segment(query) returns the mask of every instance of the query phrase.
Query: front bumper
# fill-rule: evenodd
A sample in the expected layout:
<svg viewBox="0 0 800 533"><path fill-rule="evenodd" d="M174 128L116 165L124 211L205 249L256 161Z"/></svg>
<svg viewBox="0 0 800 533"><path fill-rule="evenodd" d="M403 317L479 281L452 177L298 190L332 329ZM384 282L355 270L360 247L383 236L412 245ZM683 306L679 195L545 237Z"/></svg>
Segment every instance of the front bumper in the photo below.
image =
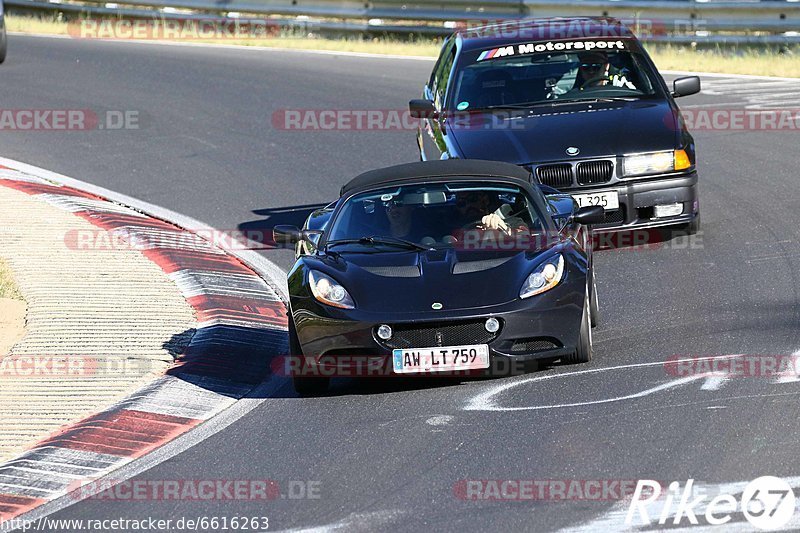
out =
<svg viewBox="0 0 800 533"><path fill-rule="evenodd" d="M571 280L566 280L559 286L540 296L476 310L430 313L413 317L405 315L391 315L338 310L333 311L311 299L293 300L293 315L304 360L312 362L329 376L355 376L361 371L373 371L379 367L392 376L392 351L398 348L421 348L478 344L488 344L490 354L490 373L515 373L530 361L559 358L574 352L578 342L584 302L586 277L575 277ZM462 329L456 326L470 324L458 335L444 333L438 343L408 341L413 338L424 338L432 331ZM389 342L377 338L376 331L381 324L389 324L397 334ZM496 317L501 323L501 328L494 336L479 328L490 317ZM402 331L426 331L425 335L398 335ZM401 338L405 339L403 344L397 344Z"/></svg>
<svg viewBox="0 0 800 533"><path fill-rule="evenodd" d="M650 177L638 180L619 180L611 184L589 188L566 189L562 191L571 194L582 194L615 191L619 194L620 209L606 212L606 223L594 226L595 230L601 232L611 232L691 224L699 215L698 182L697 171L685 175L672 177ZM683 203L683 213L676 216L658 218L654 217L654 205Z"/></svg>

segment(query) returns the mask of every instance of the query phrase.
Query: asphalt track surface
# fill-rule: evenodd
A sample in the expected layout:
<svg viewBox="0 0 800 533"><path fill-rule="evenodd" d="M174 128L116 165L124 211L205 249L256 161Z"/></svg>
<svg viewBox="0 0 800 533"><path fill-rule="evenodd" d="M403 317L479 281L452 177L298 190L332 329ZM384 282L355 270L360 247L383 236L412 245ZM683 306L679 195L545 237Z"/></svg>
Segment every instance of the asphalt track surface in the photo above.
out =
<svg viewBox="0 0 800 533"><path fill-rule="evenodd" d="M697 131L704 231L700 244L688 248L672 242L657 249L602 251L595 257L603 322L595 331L595 361L581 366L557 366L525 376L459 384L338 381L329 397L298 400L289 385L225 430L139 476L146 480L277 479L285 493L290 481L313 481L319 484L319 499L280 498L270 502L192 501L82 501L53 516L81 519L269 516L271 530L337 526L349 531L418 530L478 531L483 529L545 531L582 527L615 531L621 528L614 501L463 501L454 489L460 480L699 480L710 485L747 481L763 475L797 477L800 382L773 378L677 381L662 365L668 358L736 354L791 355L799 350L800 192L797 182L797 131ZM341 184L360 171L417 158L412 132L296 132L272 128L272 113L285 108L402 109L429 74L431 62L277 52L76 41L12 36L8 61L2 67L0 108L53 108L140 111L141 129L124 131L48 132L0 132L2 154L167 207L222 229L251 228L302 221L309 206L334 199ZM683 107L777 101L768 92L783 93L782 107L791 107L797 86L712 79L724 94L704 94L680 100ZM271 252L267 255L284 269L290 265L290 254ZM741 514L733 522L746 527Z"/></svg>

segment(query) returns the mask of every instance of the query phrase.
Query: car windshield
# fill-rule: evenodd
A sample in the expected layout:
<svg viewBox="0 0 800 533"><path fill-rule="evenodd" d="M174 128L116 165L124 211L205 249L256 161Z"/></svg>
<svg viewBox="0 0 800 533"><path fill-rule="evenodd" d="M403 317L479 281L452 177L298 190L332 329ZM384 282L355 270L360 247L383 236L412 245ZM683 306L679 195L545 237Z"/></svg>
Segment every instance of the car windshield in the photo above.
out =
<svg viewBox="0 0 800 533"><path fill-rule="evenodd" d="M383 188L355 195L346 201L333 222L328 237L328 246L361 241L363 245L402 247L415 250L417 245L426 248L456 247L472 236L471 231L503 231L507 236L519 232L543 232L546 227L540 213L527 193L516 186L503 184L493 185L471 182L452 182Z"/></svg>
<svg viewBox="0 0 800 533"><path fill-rule="evenodd" d="M451 106L459 111L503 107L522 107L572 101L616 98L627 99L660 96L660 90L654 74L640 53L622 49L551 51L543 53L527 53L538 48L533 45L516 45L503 48L464 52L454 79L450 98ZM572 48L575 43L567 43Z"/></svg>

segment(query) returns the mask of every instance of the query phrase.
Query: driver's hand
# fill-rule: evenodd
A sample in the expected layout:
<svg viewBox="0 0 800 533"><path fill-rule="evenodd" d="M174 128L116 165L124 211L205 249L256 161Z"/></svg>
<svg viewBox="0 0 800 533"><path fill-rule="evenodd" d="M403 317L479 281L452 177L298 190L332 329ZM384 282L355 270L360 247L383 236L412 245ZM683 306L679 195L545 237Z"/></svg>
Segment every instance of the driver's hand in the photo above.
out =
<svg viewBox="0 0 800 533"><path fill-rule="evenodd" d="M481 220L482 225L487 229L496 230L502 231L508 235L511 235L511 230L505 222L499 215L493 213L483 217Z"/></svg>

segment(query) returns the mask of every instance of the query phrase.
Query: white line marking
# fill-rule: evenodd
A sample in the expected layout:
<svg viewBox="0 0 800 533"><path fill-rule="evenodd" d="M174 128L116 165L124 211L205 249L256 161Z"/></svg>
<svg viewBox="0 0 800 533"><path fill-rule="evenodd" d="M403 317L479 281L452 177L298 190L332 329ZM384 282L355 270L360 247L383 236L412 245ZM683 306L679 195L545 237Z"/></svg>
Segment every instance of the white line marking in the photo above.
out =
<svg viewBox="0 0 800 533"><path fill-rule="evenodd" d="M705 381L701 387L701 390L715 391L720 389L724 383L728 381L729 377L719 376L708 376Z"/></svg>
<svg viewBox="0 0 800 533"><path fill-rule="evenodd" d="M433 426L439 426L448 425L454 418L453 416L445 415L436 415L426 420L426 424Z"/></svg>
<svg viewBox="0 0 800 533"><path fill-rule="evenodd" d="M608 399L567 404L543 406L504 407L498 406L493 398L497 395L512 388L530 383L579 375L585 375L615 370L659 366L664 366L666 362L650 362L578 371L542 376L536 376L508 383L492 386L486 391L479 394L467 402L463 410L488 411L509 411L538 410L593 405L609 403L638 398L683 385L696 380L708 378L701 374L689 376L668 382L634 394ZM727 359L740 357L741 354L701 358L692 358L670 361L670 365L685 361L695 362L700 359Z"/></svg>

